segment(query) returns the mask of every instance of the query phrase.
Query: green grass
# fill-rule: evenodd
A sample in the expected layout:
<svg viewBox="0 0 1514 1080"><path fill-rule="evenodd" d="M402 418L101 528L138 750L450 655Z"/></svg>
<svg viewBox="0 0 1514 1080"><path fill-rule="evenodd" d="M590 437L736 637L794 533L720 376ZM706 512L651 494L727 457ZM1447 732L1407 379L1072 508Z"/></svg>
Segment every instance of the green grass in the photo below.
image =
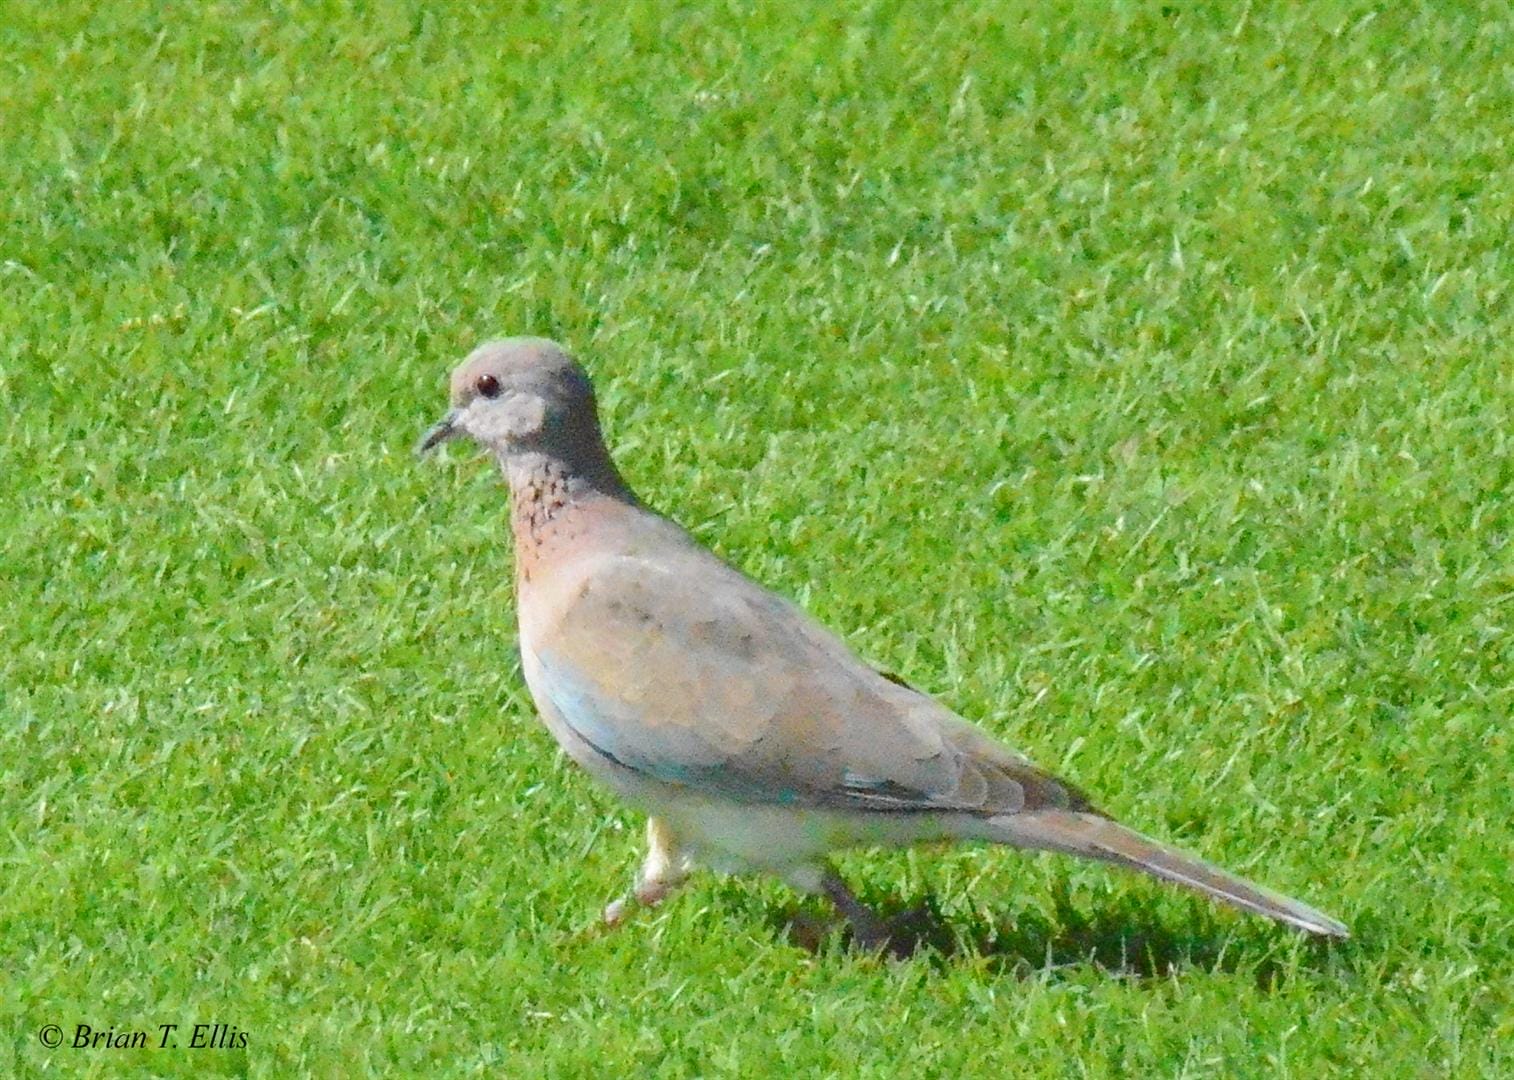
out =
<svg viewBox="0 0 1514 1080"><path fill-rule="evenodd" d="M1514 889L1510 889L1511 513L1514 36L1502 4L1022 5L995 17L934 5L510 6L464 14L438 4L12 2L0 14L0 1067L8 1075L601 1072L997 1075L1489 1076L1514 1072ZM807 907L777 884L712 878L611 936L580 934L635 866L641 822L563 762L533 715L516 662L505 498L494 472L466 451L418 464L410 447L444 405L444 372L483 336L546 333L575 347L598 379L612 441L633 484L719 551L846 633L857 648L1089 789L1114 814L1348 919L1357 937L1330 949L1113 869L986 848L850 855L841 866L865 896L895 909L932 906L934 947L896 964L848 953L836 932L808 951L784 925ZM246 1050L45 1051L36 1029L221 1022L249 1033Z"/></svg>

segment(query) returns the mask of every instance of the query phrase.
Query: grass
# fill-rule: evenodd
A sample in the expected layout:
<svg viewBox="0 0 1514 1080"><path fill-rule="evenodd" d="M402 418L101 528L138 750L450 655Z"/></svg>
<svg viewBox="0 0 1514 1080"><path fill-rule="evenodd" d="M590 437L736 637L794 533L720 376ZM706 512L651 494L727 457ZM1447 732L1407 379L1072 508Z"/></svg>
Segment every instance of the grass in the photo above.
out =
<svg viewBox="0 0 1514 1080"><path fill-rule="evenodd" d="M1514 891L1510 889L1511 475L1514 38L1500 5L1007 5L995 16L945 4L488 6L15 1L0 14L0 889L0 1071L8 1075L587 1074L1127 1075L1484 1076L1514 1073ZM533 716L517 666L503 493L492 471L465 451L419 465L409 449L443 405L445 371L480 338L510 332L560 337L592 367L623 468L645 496L763 581L801 600L865 653L1087 788L1114 814L1347 918L1357 937L1328 948L1101 866L987 849L851 854L841 866L868 899L931 912L929 947L896 964L798 940L811 910L777 884L702 877L673 903L610 936L581 932L634 869L641 823L563 762ZM40 1025L148 1028L226 1023L249 1035L245 1050L44 1050Z"/></svg>

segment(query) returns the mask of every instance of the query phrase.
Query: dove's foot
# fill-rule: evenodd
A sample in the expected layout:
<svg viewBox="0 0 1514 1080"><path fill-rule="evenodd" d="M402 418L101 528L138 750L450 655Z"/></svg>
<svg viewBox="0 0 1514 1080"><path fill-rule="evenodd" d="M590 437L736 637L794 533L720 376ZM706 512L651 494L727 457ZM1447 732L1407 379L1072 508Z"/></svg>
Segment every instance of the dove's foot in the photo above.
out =
<svg viewBox="0 0 1514 1080"><path fill-rule="evenodd" d="M612 901L605 906L602 917L605 924L612 927L621 924L637 907L654 907L669 895L676 889L676 884L663 882L647 882L639 880L630 892Z"/></svg>
<svg viewBox="0 0 1514 1080"><path fill-rule="evenodd" d="M631 892L606 905L602 917L604 924L611 927L620 925L636 907L653 907L660 903L686 880L689 870L687 855L682 851L677 838L665 822L656 817L649 817L647 827L648 851Z"/></svg>
<svg viewBox="0 0 1514 1080"><path fill-rule="evenodd" d="M882 918L855 896L837 874L828 870L820 881L821 890L850 924L853 932L853 943L864 951L887 954L897 957L908 956L909 949L904 943L897 941Z"/></svg>

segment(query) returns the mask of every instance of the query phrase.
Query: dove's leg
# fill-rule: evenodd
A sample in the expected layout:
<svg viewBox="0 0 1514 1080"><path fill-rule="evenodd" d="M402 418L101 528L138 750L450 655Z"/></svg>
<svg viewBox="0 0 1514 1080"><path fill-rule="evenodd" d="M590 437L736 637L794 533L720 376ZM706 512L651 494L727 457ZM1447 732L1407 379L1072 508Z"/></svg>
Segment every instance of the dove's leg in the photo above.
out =
<svg viewBox="0 0 1514 1080"><path fill-rule="evenodd" d="M854 895L835 871L827 866L795 866L784 873L785 880L798 891L826 896L852 927L854 944L867 951L878 951L892 947L892 939L884 920Z"/></svg>
<svg viewBox="0 0 1514 1080"><path fill-rule="evenodd" d="M647 822L648 851L630 893L608 904L603 913L604 922L612 926L620 924L635 906L655 906L677 888L689 875L689 861L676 836L665 821L653 815Z"/></svg>
<svg viewBox="0 0 1514 1080"><path fill-rule="evenodd" d="M857 898L834 871L827 870L821 881L821 888L830 901L852 926L854 943L866 951L878 951L890 948L892 944L891 936L883 920L870 908Z"/></svg>

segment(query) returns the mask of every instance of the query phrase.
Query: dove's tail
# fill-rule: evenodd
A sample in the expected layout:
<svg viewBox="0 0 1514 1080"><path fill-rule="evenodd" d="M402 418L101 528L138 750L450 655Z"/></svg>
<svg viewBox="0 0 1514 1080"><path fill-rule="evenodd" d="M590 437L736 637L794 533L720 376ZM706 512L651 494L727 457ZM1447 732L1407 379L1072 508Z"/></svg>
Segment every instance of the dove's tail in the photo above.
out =
<svg viewBox="0 0 1514 1080"><path fill-rule="evenodd" d="M1215 898L1249 912L1259 914L1313 933L1340 938L1349 937L1349 929L1342 923L1301 902L1263 888L1197 858L1161 844L1096 813L1054 810L1022 812L990 819L994 838L1014 845L1067 852L1130 867Z"/></svg>

